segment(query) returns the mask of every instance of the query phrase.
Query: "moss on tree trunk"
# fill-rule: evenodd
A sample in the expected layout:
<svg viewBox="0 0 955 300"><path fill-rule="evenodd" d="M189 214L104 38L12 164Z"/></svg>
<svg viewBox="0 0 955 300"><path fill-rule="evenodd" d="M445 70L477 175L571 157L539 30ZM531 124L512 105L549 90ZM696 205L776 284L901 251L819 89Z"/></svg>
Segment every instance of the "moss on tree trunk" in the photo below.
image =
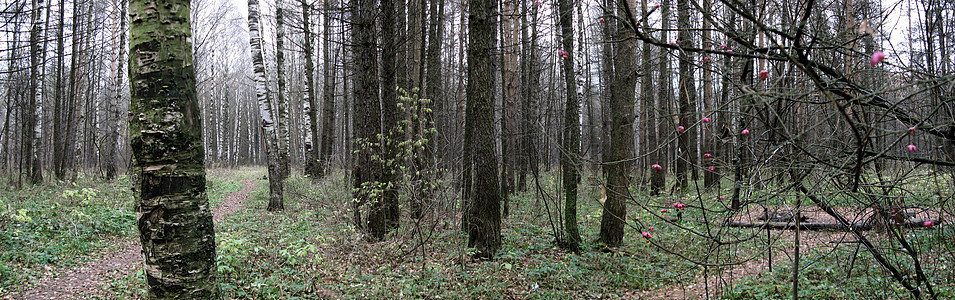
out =
<svg viewBox="0 0 955 300"><path fill-rule="evenodd" d="M213 222L207 197L199 111L196 92L190 29L190 2L182 0L156 1L135 0L130 2L130 75L131 81L130 134L133 157L133 188L137 201L138 227L143 250L145 270L150 299L213 299L219 295L215 274L215 244Z"/></svg>
<svg viewBox="0 0 955 300"><path fill-rule="evenodd" d="M500 214L501 196L499 189L498 175L494 136L494 80L492 55L496 50L496 30L497 0L475 0L469 2L469 40L468 55L467 122L472 122L473 136L471 142L465 145L471 147L473 173L470 197L466 213L466 228L469 235L469 246L477 249L476 257L490 260L501 246L501 218Z"/></svg>

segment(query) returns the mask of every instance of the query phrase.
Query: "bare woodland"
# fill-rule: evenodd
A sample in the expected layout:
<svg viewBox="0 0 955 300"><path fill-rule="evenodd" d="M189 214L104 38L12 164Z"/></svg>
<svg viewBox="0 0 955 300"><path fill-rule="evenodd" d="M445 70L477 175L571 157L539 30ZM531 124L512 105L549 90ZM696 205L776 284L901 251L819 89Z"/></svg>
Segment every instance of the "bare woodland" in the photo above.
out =
<svg viewBox="0 0 955 300"><path fill-rule="evenodd" d="M215 240L206 190L206 168L267 167L268 212L280 213L287 206L289 177L304 176L315 185L344 175L349 199L340 204L362 243L375 244L420 235L445 223L465 235L470 259L480 262L499 260L507 224L518 214L532 214L544 224L555 248L577 255L588 252L626 254L635 246L677 257L708 278L757 260L791 266L791 280L778 292L798 299L808 251L821 247L872 259L899 298L936 299L955 296L952 218L955 214L955 61L955 3L935 0L872 1L676 0L461 0L247 0L146 1L142 0L5 0L0 7L0 187L13 191L50 182L75 182L78 178L131 179L150 298L216 298ZM599 226L584 229L578 207L599 205ZM700 248L691 255L663 235L679 236ZM838 233L844 240L814 243L814 238ZM720 283L708 286L702 297L716 296ZM174 267L174 261L188 261L189 270ZM15 221L0 214L0 227ZM744 246L762 250L739 255Z"/></svg>

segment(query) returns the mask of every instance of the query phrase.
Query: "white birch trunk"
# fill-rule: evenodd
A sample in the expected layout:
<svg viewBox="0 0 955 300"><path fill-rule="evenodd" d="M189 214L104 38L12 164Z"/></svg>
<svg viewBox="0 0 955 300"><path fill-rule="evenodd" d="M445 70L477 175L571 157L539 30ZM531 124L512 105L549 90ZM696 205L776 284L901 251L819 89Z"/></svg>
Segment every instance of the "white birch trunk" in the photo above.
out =
<svg viewBox="0 0 955 300"><path fill-rule="evenodd" d="M255 84L256 94L261 120L261 124L265 138L266 158L268 163L270 192L269 210L281 209L283 193L282 178L278 158L278 140L274 124L275 124L265 70L263 50L263 43L260 30L259 0L248 0L250 42ZM277 203L276 207L272 203Z"/></svg>

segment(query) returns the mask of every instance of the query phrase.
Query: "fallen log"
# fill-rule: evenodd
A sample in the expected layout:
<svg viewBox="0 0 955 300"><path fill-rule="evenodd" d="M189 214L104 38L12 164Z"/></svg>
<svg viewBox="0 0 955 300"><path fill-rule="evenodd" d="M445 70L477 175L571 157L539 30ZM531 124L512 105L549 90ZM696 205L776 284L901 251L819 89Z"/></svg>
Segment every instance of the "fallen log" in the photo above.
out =
<svg viewBox="0 0 955 300"><path fill-rule="evenodd" d="M696 219L680 219L673 217L664 217L664 219L671 222L686 221L700 223L708 223L712 224L732 227L751 228L760 228L780 230L795 230L795 222L783 222L773 221L767 222L763 221L755 222L739 222L735 221L725 222L711 222L706 220ZM849 226L837 223L809 222L800 222L799 225L800 230L820 230L849 231L850 227L857 230L867 231L873 229L873 224L866 222L849 224ZM939 225L942 221L938 219L914 219L895 225L910 228L925 228ZM931 221L933 226L925 226L925 221Z"/></svg>

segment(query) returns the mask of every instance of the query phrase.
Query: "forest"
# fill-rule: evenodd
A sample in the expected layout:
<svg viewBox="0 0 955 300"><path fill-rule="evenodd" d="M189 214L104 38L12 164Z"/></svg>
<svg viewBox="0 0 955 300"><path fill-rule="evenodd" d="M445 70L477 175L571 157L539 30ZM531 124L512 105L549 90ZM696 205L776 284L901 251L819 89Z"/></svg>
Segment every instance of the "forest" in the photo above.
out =
<svg viewBox="0 0 955 300"><path fill-rule="evenodd" d="M141 0L0 0L0 299L918 299L955 299L955 83L955 2L938 0Z"/></svg>

